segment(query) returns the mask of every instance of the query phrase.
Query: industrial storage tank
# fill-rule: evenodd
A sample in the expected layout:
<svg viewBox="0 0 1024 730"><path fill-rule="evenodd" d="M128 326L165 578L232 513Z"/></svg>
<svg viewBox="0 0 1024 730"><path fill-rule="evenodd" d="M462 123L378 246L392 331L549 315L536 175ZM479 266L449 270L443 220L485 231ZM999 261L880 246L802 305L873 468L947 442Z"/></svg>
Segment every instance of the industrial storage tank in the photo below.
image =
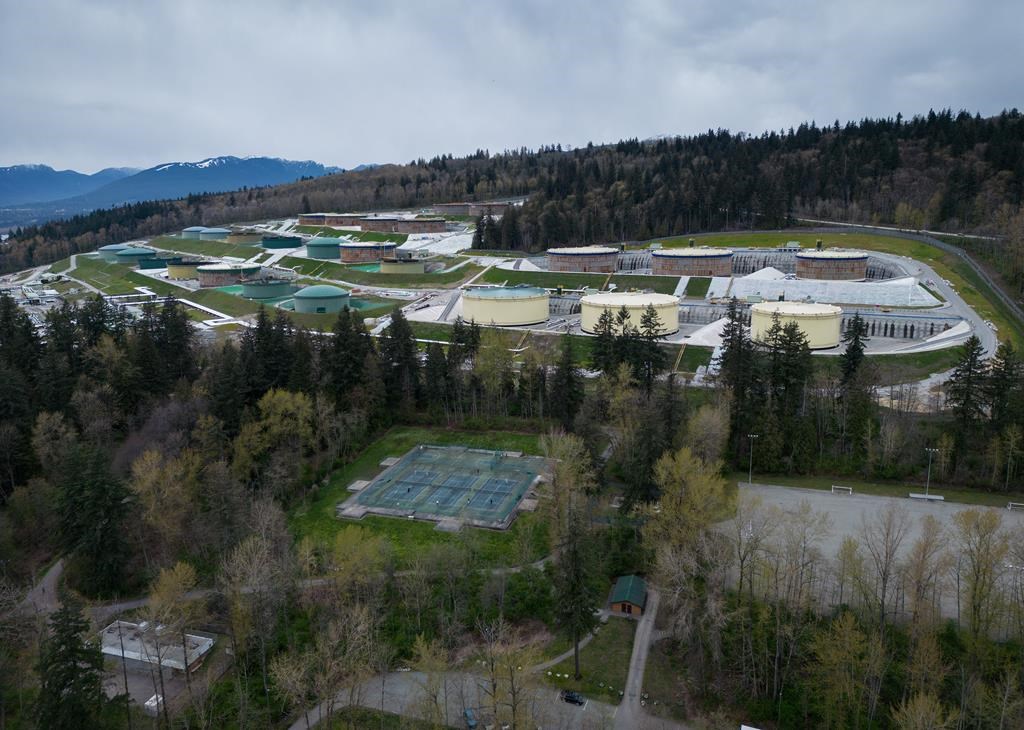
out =
<svg viewBox="0 0 1024 730"><path fill-rule="evenodd" d="M262 238L262 233L258 231L249 229L234 229L227 235L226 240L228 243L239 244L257 244L261 242Z"/></svg>
<svg viewBox="0 0 1024 730"><path fill-rule="evenodd" d="M340 255L342 263L374 263L386 257L394 257L397 244L392 242L344 242L339 244Z"/></svg>
<svg viewBox="0 0 1024 730"><path fill-rule="evenodd" d="M380 273L387 274L421 274L425 273L425 266L424 261L419 259L386 257L380 260Z"/></svg>
<svg viewBox="0 0 1024 730"><path fill-rule="evenodd" d="M486 287L466 289L462 298L462 313L464 319L474 321L479 324L505 326L528 325L544 322L549 318L549 296L546 290L537 287L523 286L513 287Z"/></svg>
<svg viewBox="0 0 1024 730"><path fill-rule="evenodd" d="M294 294L294 308L296 312L305 313L337 313L347 306L349 301L349 291L332 285L314 285L303 288Z"/></svg>
<svg viewBox="0 0 1024 730"><path fill-rule="evenodd" d="M167 262L167 275L168 279L177 280L188 280L197 279L197 267L204 265L208 265L216 263L200 259L183 259L185 258Z"/></svg>
<svg viewBox="0 0 1024 730"><path fill-rule="evenodd" d="M553 272L582 272L611 273L616 271L619 251L615 247L593 246L554 248L546 250L549 270Z"/></svg>
<svg viewBox="0 0 1024 730"><path fill-rule="evenodd" d="M248 299L267 299L290 296L293 292L293 286L290 280L269 277L265 278L242 281L242 296Z"/></svg>
<svg viewBox="0 0 1024 730"><path fill-rule="evenodd" d="M658 335L667 335L677 332L679 327L679 301L677 297L666 294L635 292L620 293L616 292L588 295L581 298L581 327L584 332L595 333L602 312L609 311L615 316L625 307L630 325L639 329L642 315L648 306L652 306L657 314L659 322Z"/></svg>
<svg viewBox="0 0 1024 730"><path fill-rule="evenodd" d="M260 272L262 267L258 264L213 263L200 265L196 268L200 287L214 287L236 285L240 283L243 277L257 276Z"/></svg>
<svg viewBox="0 0 1024 730"><path fill-rule="evenodd" d="M308 257L312 259L329 260L335 260L339 259L339 242L337 239L325 238L313 238L306 242L306 252Z"/></svg>
<svg viewBox="0 0 1024 730"><path fill-rule="evenodd" d="M659 275L706 277L727 277L732 275L732 262L734 254L732 250L726 249L686 247L687 248L661 249L652 252L651 264L652 274Z"/></svg>
<svg viewBox="0 0 1024 730"><path fill-rule="evenodd" d="M199 234L199 238L202 240L225 240L226 238L231 232L230 230L223 228L204 228Z"/></svg>
<svg viewBox="0 0 1024 730"><path fill-rule="evenodd" d="M796 274L798 278L826 280L861 280L866 278L868 255L862 252L817 249L797 252L796 257Z"/></svg>
<svg viewBox="0 0 1024 730"><path fill-rule="evenodd" d="M840 341L840 327L842 311L840 307L828 304L782 301L757 303L751 306L751 338L756 341L764 342L768 331L773 323L773 315L777 313L782 326L794 322L807 337L810 349L825 349L836 347Z"/></svg>
<svg viewBox="0 0 1024 730"><path fill-rule="evenodd" d="M177 260L173 257L169 257L155 256L150 258L143 258L138 261L138 268L144 270L149 270L162 269L167 267L169 261Z"/></svg>
<svg viewBox="0 0 1024 730"><path fill-rule="evenodd" d="M116 254L130 247L128 244L118 243L105 245L97 249L98 254L103 261L110 263L116 263L117 261Z"/></svg>
<svg viewBox="0 0 1024 730"><path fill-rule="evenodd" d="M115 253L115 259L117 263L137 266L143 259L152 259L156 257L156 250L145 247L131 247L129 246Z"/></svg>
<svg viewBox="0 0 1024 730"><path fill-rule="evenodd" d="M182 230L180 237L184 239L199 239L202 232L206 230L206 228L202 226L190 226Z"/></svg>
<svg viewBox="0 0 1024 730"><path fill-rule="evenodd" d="M298 248L303 245L303 241L301 237L277 234L262 235L261 242L261 246L266 249L285 249Z"/></svg>

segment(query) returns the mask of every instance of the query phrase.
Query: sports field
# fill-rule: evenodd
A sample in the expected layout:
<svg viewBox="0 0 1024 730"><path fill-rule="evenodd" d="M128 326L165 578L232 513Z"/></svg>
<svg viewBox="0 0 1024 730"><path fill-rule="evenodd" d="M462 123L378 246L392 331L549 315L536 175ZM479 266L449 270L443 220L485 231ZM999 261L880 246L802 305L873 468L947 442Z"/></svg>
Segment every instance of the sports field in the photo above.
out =
<svg viewBox="0 0 1024 730"><path fill-rule="evenodd" d="M463 447L419 445L388 467L357 494L339 507L339 515L347 517L358 517L370 513L448 523L454 529L466 523L478 527L507 528L524 496L547 470L544 458L523 455L517 452L495 451Z"/></svg>

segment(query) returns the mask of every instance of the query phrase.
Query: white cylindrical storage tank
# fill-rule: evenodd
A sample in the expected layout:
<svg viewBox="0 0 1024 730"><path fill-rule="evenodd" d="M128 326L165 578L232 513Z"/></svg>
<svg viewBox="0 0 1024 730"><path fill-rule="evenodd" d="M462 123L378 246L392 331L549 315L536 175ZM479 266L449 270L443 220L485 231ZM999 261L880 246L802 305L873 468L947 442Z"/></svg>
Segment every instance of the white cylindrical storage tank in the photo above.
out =
<svg viewBox="0 0 1024 730"><path fill-rule="evenodd" d="M484 325L512 326L537 324L546 321L549 317L549 296L546 290L536 287L518 286L516 287L484 287L465 290L462 298L463 318Z"/></svg>
<svg viewBox="0 0 1024 730"><path fill-rule="evenodd" d="M600 293L581 297L581 327L584 332L594 333L603 311L610 311L614 318L624 306L628 314L628 321L630 325L639 329L642 315L648 306L652 306L657 314L660 325L658 335L666 335L676 333L679 327L679 299L673 295L641 292L628 292L624 293Z"/></svg>
<svg viewBox="0 0 1024 730"><path fill-rule="evenodd" d="M840 341L841 308L830 304L778 301L757 303L751 306L751 339L763 343L773 323L773 316L777 313L782 326L794 322L807 337L810 349L826 349L836 347Z"/></svg>
<svg viewBox="0 0 1024 730"><path fill-rule="evenodd" d="M660 275L706 277L729 277L732 273L733 250L726 249L685 247L687 248L660 249L652 251L651 258L652 275Z"/></svg>
<svg viewBox="0 0 1024 730"><path fill-rule="evenodd" d="M861 280L866 278L868 254L857 251L845 251L826 249L814 249L796 253L796 274L798 278L824 280Z"/></svg>
<svg viewBox="0 0 1024 730"><path fill-rule="evenodd" d="M616 271L619 251L614 247L590 245L592 246L553 248L546 251L549 271L556 272L579 272L612 273Z"/></svg>
<svg viewBox="0 0 1024 730"><path fill-rule="evenodd" d="M232 232L230 230L223 228L206 228L198 233L201 240L226 240L227 236Z"/></svg>
<svg viewBox="0 0 1024 730"><path fill-rule="evenodd" d="M180 237L186 239L199 239L202 232L206 230L206 228L202 226L190 226L182 230Z"/></svg>

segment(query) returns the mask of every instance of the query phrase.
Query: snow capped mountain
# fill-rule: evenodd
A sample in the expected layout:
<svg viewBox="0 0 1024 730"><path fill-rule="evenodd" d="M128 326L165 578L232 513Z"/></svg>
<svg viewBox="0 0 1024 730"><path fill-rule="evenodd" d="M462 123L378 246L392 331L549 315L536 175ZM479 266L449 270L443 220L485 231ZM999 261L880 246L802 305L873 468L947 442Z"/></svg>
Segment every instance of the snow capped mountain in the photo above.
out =
<svg viewBox="0 0 1024 730"><path fill-rule="evenodd" d="M195 161L165 163L140 171L109 168L89 177L73 171L56 172L45 166L34 166L42 169L36 174L67 176L78 182L78 187L61 187L62 194L45 190L45 186L25 183L32 171L25 170L6 183L3 171L17 168L0 168L0 225L14 225L68 216L96 209L141 201L180 198L192 194L224 192L246 188L283 184L309 177L318 177L345 171L336 167L327 167L314 161L292 161L279 158L221 156ZM91 183L81 183L83 178Z"/></svg>

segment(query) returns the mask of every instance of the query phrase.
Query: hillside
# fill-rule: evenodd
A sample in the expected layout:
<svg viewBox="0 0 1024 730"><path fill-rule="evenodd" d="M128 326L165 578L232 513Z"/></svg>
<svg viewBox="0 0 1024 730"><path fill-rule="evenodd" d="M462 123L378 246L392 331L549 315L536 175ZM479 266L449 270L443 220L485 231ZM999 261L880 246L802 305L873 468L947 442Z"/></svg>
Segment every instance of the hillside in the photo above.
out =
<svg viewBox="0 0 1024 730"><path fill-rule="evenodd" d="M18 165L0 168L0 207L36 202L47 202L85 194L120 179L133 174L138 171L130 168L108 168L90 175L71 170L57 170L45 165Z"/></svg>
<svg viewBox="0 0 1024 730"><path fill-rule="evenodd" d="M756 137L717 129L699 135L644 141L632 140L568 150L555 147L490 154L483 150L462 159L444 155L403 165L388 165L237 194L197 196L188 200L132 206L20 231L0 259L0 271L48 262L103 243L199 224L203 225L289 216L305 210L327 210L416 208L434 202L530 195L508 240L489 240L484 247L540 249L548 245L635 240L713 230L781 227L797 215L867 223L890 223L960 232L1004 232L1019 214L1024 178L1024 118L1015 110L989 118L945 111L905 120L900 117L820 126L810 123L782 132L767 132Z"/></svg>
<svg viewBox="0 0 1024 730"><path fill-rule="evenodd" d="M28 187L6 205L0 196L0 226L11 226L66 217L98 209L150 200L174 199L194 194L211 193L282 184L342 171L313 161L295 161L264 157L241 158L223 155L196 162L171 162L129 174L114 176L105 171L92 176L82 176L71 171L64 172L96 182L91 187L80 181L78 191L53 197L30 197L32 191L41 186ZM0 169L0 182L4 177Z"/></svg>

